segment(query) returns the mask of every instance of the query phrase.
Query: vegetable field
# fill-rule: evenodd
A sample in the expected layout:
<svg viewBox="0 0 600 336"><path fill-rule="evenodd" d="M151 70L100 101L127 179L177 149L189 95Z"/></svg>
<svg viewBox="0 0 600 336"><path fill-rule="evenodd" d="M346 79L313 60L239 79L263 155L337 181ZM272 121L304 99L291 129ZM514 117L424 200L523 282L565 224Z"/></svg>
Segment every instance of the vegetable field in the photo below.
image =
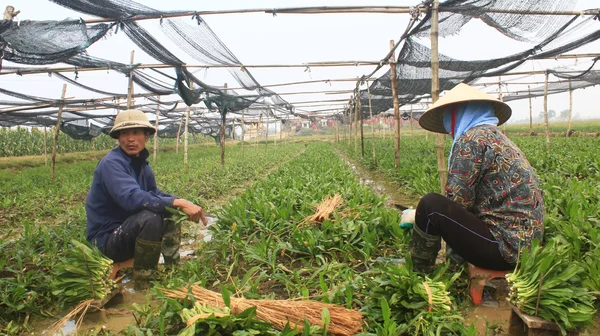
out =
<svg viewBox="0 0 600 336"><path fill-rule="evenodd" d="M205 305L193 299L183 300L167 296L160 288L175 290L194 284L222 294L224 299L238 297L254 300L285 300L308 299L357 311L363 314L362 335L477 335L477 330L461 313L471 305L467 295L466 271L445 263L427 276L411 271L408 247L411 232L400 228L398 211L386 206L386 199L360 182L342 156L368 169L380 171L401 190L418 197L430 192L440 192L433 138L415 137L402 138L400 170L394 168L392 139L375 139L377 163L373 164L372 143L366 140L364 157L354 151L354 141L269 144L242 148L238 145L228 147L225 167L220 165L220 149L213 147L191 149L189 167L181 167L183 153L161 152L153 168L161 189L195 202L217 217L217 223L208 228L213 239L195 246L194 254L173 270L160 267L154 290L148 291L148 300L127 306L133 315L130 325L119 331L101 331L100 325L79 334L160 335L325 335L332 320L328 309L319 310L320 323L303 323L278 330L258 318L257 309L249 309L237 315L229 308L221 309ZM511 297L526 312L554 320L565 330L580 327L584 330L593 323L600 291L600 214L600 138L553 138L551 152L546 152L542 137L515 137L514 141L523 150L541 178L546 204L546 235L542 246L523 256L517 269L511 276ZM85 242L85 199L97 160L57 165L57 184L51 184L48 167L27 168L20 171L0 171L0 265L0 333L23 334L36 330L35 320L58 320L74 306L73 297L54 288L57 278L70 269L59 265L72 254L73 239ZM324 218L315 216L327 201L339 201ZM184 241L195 238L184 222ZM404 257L407 265L390 262ZM489 324L489 336L498 329Z"/></svg>

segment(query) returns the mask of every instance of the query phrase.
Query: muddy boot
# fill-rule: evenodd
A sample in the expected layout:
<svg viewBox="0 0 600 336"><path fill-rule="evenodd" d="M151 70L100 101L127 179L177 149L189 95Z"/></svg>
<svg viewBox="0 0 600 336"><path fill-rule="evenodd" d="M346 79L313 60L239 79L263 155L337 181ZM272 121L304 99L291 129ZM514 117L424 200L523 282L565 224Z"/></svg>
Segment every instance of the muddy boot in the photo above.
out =
<svg viewBox="0 0 600 336"><path fill-rule="evenodd" d="M175 221L168 217L164 219L166 225L163 232L162 247L162 253L164 260L166 266L170 266L179 264L180 259L180 255L179 250L181 242L181 222L176 223Z"/></svg>
<svg viewBox="0 0 600 336"><path fill-rule="evenodd" d="M441 237L436 235L425 234L417 225L414 225L410 247L410 252L413 264L413 269L414 271L427 273L433 270L438 252L441 247Z"/></svg>
<svg viewBox="0 0 600 336"><path fill-rule="evenodd" d="M137 238L136 242L134 255L133 276L134 286L136 290L140 290L149 289L151 277L158 263L161 251L161 243L159 242L149 241Z"/></svg>

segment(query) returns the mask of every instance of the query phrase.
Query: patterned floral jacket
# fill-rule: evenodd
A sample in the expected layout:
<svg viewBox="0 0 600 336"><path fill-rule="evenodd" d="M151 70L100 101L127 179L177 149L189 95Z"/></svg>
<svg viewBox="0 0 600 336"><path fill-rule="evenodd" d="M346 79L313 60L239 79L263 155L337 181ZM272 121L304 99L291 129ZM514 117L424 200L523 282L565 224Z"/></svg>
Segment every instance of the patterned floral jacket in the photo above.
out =
<svg viewBox="0 0 600 336"><path fill-rule="evenodd" d="M455 142L451 155L446 192L446 196L462 205L488 225L491 232L499 244L500 252L508 263L515 263L520 249L531 244L534 238L543 239L544 206L542 190L540 188L538 178L525 156L514 143L505 136L495 125L480 125L468 130Z"/></svg>

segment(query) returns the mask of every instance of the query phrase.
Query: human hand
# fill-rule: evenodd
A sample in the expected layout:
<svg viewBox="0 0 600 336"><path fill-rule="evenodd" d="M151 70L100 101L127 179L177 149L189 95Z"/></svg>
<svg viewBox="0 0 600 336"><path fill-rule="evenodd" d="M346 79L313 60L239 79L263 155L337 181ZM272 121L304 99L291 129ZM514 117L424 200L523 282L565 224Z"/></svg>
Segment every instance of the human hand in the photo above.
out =
<svg viewBox="0 0 600 336"><path fill-rule="evenodd" d="M180 208L181 211L188 215L190 220L197 223L202 219L203 225L207 225L208 223L202 208L186 200L180 199L176 199L173 204L176 207Z"/></svg>
<svg viewBox="0 0 600 336"><path fill-rule="evenodd" d="M402 213L400 221L401 227L409 227L408 223L414 225L415 223L416 210L414 209L407 209L403 211L402 212Z"/></svg>

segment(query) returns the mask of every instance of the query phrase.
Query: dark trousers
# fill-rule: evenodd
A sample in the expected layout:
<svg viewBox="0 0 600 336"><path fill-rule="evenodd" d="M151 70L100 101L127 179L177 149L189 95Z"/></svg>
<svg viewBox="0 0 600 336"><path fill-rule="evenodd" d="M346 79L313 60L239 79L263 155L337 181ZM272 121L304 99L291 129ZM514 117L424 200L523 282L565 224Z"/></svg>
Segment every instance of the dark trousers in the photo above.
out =
<svg viewBox="0 0 600 336"><path fill-rule="evenodd" d="M103 253L115 262L121 262L133 258L135 249L135 243L138 238L148 241L161 242L163 233L165 226L165 221L162 215L148 210L143 210L129 217L116 229L112 233L109 237L106 244L103 249Z"/></svg>
<svg viewBox="0 0 600 336"><path fill-rule="evenodd" d="M441 236L450 248L468 262L478 267L495 270L507 270L514 269L515 264L509 264L501 255L497 242L491 233L487 225L476 216L459 204L440 194L431 193L421 199L416 210L416 224L424 233Z"/></svg>

